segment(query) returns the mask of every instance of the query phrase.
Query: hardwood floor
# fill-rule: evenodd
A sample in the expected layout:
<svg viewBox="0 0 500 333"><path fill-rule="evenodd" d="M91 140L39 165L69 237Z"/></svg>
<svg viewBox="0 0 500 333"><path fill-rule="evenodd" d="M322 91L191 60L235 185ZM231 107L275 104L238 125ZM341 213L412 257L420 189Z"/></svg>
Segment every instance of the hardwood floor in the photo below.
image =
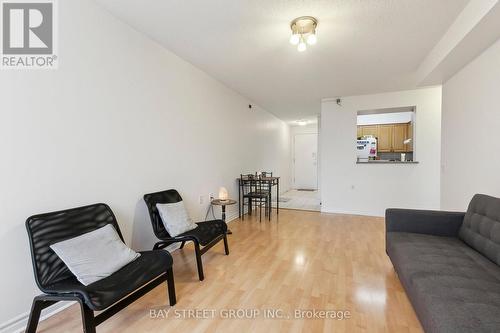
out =
<svg viewBox="0 0 500 333"><path fill-rule="evenodd" d="M422 332L422 329L386 254L384 247L384 222L382 218L318 213L305 211L281 210L278 219L274 213L271 222L263 220L260 224L256 218L230 222L232 233L229 237L230 256L225 256L222 244L218 245L204 255L205 280L201 283L197 277L196 265L192 246L173 252L176 289L178 302L175 307L169 307L166 288L163 284L96 328L99 333L104 332ZM78 332L82 330L80 312L75 305L42 322L38 325L41 332ZM349 319L294 319L295 309L350 311ZM255 319L224 318L236 309L248 309L246 315ZM205 313L194 313L208 319L180 319L175 316L194 314L186 310L206 309ZM265 309L278 309L277 313L291 318L277 319L264 318ZM158 317L159 310L170 311L167 318ZM238 316L244 313L233 313Z"/></svg>

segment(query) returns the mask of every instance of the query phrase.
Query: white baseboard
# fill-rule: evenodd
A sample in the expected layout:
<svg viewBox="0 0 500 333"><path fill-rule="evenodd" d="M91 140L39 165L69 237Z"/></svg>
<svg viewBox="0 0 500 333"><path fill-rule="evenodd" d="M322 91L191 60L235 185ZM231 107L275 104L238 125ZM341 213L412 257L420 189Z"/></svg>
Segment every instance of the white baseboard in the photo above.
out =
<svg viewBox="0 0 500 333"><path fill-rule="evenodd" d="M239 214L236 212L233 213L226 216L226 223L229 223L237 219L239 219Z"/></svg>
<svg viewBox="0 0 500 333"><path fill-rule="evenodd" d="M26 312L11 319L4 323L0 324L0 332L5 333L13 333L24 332L28 323L29 316L30 312ZM40 322L46 319L76 303L73 301L62 301L48 307L42 311L39 321Z"/></svg>
<svg viewBox="0 0 500 333"><path fill-rule="evenodd" d="M381 213L363 211L351 210L340 209L323 207L322 205L321 209L321 213L343 214L346 215L358 215L362 216L379 217L384 217L384 214L379 214Z"/></svg>

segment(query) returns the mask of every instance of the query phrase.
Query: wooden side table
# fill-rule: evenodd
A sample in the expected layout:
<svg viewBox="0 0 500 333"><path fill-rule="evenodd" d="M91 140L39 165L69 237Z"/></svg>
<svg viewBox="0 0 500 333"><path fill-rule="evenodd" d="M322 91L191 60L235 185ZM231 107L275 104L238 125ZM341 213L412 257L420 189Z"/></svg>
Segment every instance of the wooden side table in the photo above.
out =
<svg viewBox="0 0 500 333"><path fill-rule="evenodd" d="M213 205L216 205L221 206L222 212L222 219L225 223L226 221L226 206L236 204L237 201L232 199L223 200L219 199L215 199L211 201L212 206ZM227 232L227 234L232 234L232 231L228 229Z"/></svg>

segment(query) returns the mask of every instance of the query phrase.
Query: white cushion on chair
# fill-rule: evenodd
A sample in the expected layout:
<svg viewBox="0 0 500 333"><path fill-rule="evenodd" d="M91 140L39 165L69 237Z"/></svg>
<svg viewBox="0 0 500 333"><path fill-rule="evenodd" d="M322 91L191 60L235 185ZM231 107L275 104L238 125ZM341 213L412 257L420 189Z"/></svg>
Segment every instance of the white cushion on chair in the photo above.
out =
<svg viewBox="0 0 500 333"><path fill-rule="evenodd" d="M197 226L189 217L185 207L183 201L180 201L176 203L156 204L156 206L165 228L170 235L170 236L174 237L187 231L195 229Z"/></svg>
<svg viewBox="0 0 500 333"><path fill-rule="evenodd" d="M76 237L50 245L50 247L66 265L69 269L77 278L85 286L109 276L136 259L140 255L125 245L118 234L115 229L110 223L103 227Z"/></svg>

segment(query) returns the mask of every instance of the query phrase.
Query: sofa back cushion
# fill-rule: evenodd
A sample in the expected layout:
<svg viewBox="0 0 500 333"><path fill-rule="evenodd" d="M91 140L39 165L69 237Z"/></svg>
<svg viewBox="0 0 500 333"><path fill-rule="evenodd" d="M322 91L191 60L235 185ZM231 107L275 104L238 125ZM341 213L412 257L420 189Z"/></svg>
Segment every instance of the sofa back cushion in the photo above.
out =
<svg viewBox="0 0 500 333"><path fill-rule="evenodd" d="M468 245L488 258L498 265L500 265L500 198L497 198L481 194L476 194L471 201L469 206L459 233L459 237Z"/></svg>

